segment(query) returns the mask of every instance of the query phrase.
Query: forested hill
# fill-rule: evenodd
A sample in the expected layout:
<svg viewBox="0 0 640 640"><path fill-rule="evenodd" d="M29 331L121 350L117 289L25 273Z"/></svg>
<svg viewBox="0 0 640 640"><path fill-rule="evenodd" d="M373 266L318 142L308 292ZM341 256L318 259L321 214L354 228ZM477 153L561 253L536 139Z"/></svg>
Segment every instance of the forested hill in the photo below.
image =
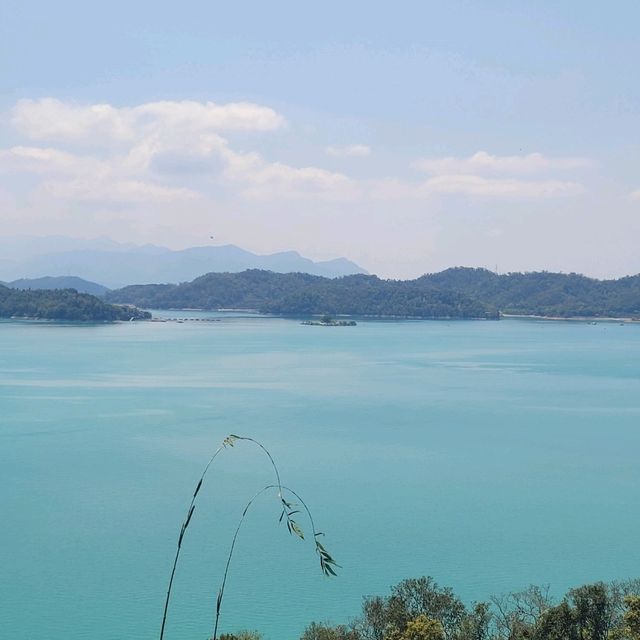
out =
<svg viewBox="0 0 640 640"><path fill-rule="evenodd" d="M110 321L138 319L148 319L152 316L147 312L135 308L116 305L107 303L92 295L80 293L73 289L45 290L23 290L10 288L0 285L0 318L30 318L75 321Z"/></svg>
<svg viewBox="0 0 640 640"><path fill-rule="evenodd" d="M640 317L640 274L613 280L597 280L573 273L567 274L546 272L514 273L499 275L485 269L478 269L458 267L423 276L417 280L426 285L459 292L494 306L506 314L521 314L560 317Z"/></svg>
<svg viewBox="0 0 640 640"><path fill-rule="evenodd" d="M499 275L484 269L458 267L406 281L384 280L369 275L354 275L331 279L299 273L280 274L261 270L250 270L239 273L211 273L181 285L135 285L106 294L108 301L133 304L147 308L248 308L281 314L342 314L439 318L497 318L498 312L556 317L640 317L640 275L613 280L596 280L581 275L540 272Z"/></svg>
<svg viewBox="0 0 640 640"><path fill-rule="evenodd" d="M259 270L249 270L239 273L210 273L191 282L178 285L134 285L108 293L106 299L113 302L133 304L145 308L200 308L204 309L235 308L255 309L265 312L294 315L319 314L341 314L427 318L498 318L497 308L458 292L441 289L420 281L394 281L361 274L332 279L300 273L282 274Z"/></svg>

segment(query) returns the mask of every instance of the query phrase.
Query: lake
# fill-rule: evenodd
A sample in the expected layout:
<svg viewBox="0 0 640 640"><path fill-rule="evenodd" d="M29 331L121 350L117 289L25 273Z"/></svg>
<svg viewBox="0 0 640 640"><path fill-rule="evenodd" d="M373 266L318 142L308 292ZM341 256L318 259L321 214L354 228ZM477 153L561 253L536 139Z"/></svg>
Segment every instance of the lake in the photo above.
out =
<svg viewBox="0 0 640 640"><path fill-rule="evenodd" d="M357 327L304 327L294 320L191 312L192 316L217 317L219 322L137 323L89 326L24 322L0 322L0 630L5 638L61 640L140 640L158 638L164 595L180 525L201 469L229 432L256 438L270 450L280 469L283 483L297 491L311 508L326 545L342 566L336 579L322 577L311 543L288 536L274 492L257 499L240 533L223 606L220 630L258 629L270 640L295 640L310 621L346 622L359 613L362 595L383 594L402 578L430 575L470 602L533 584L548 583L556 594L587 581L640 577L640 325L514 320L494 322L359 322ZM256 447L243 441L224 451L212 467L184 542L165 639L204 640L211 634L216 595L234 528L249 497L274 479L267 457Z"/></svg>

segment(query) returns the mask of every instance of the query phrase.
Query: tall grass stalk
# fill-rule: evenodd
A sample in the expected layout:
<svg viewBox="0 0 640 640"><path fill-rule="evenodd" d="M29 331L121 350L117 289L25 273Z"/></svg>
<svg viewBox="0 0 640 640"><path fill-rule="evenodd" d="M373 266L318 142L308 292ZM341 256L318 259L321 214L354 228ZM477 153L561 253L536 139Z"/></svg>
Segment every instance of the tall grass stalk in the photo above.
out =
<svg viewBox="0 0 640 640"><path fill-rule="evenodd" d="M216 604L216 610L214 630L211 640L217 640L217 634L222 603L229 569L234 552L238 535L248 512L254 501L260 496L271 489L278 488L278 497L282 498L282 490L286 491L299 500L307 515L312 531L316 553L320 556L321 569L325 575L336 575L333 567L339 566L326 551L318 539L323 533L316 530L313 517L307 505L298 493L286 486L270 484L264 487L259 491L248 501L243 511L233 536ZM288 509L280 515L280 521L286 516L290 517L298 512L292 509L298 505L284 501ZM304 540L304 531L292 520L287 520L297 526L289 528L289 532L295 535Z"/></svg>
<svg viewBox="0 0 640 640"><path fill-rule="evenodd" d="M223 597L229 570L239 532L250 507L257 498L268 490L277 488L277 495L282 510L279 521L285 520L289 533L304 540L304 532L292 517L300 511L294 508L298 505L286 501L283 495L283 489L298 499L306 513L312 529L315 550L319 557L321 570L325 576L336 576L334 568L339 566L318 539L325 534L317 532L312 515L307 505L297 493L291 489L283 486L278 468L270 452L259 442L253 438L229 434L216 450L207 463L197 483L187 510L185 518L180 529L174 560L169 580L164 606L160 635L160 640L164 640L164 635L175 574L177 568L186 531L192 519L195 509L197 497L211 466L219 454L228 447L233 447L236 441L245 441L253 443L261 449L269 459L275 475L276 483L265 486L252 497L245 506L233 537L216 603L215 625L212 640L217 640L217 633Z"/></svg>

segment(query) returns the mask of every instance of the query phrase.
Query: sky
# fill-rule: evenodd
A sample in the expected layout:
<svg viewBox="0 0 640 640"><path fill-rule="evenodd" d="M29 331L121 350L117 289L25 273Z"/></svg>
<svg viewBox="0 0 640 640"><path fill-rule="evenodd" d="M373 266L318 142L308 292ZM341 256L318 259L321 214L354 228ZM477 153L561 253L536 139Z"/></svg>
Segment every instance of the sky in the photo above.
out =
<svg viewBox="0 0 640 640"><path fill-rule="evenodd" d="M407 278L457 265L486 267L501 272L549 269L611 278L640 272L640 75L639 2L621 0L607 4L590 0L517 3L504 1L392 2L160 2L111 0L107 3L4 0L0 5L0 234L65 235L81 238L107 236L120 242L151 243L177 248L207 244L234 244L261 254L293 249L314 260L343 256L384 277Z"/></svg>

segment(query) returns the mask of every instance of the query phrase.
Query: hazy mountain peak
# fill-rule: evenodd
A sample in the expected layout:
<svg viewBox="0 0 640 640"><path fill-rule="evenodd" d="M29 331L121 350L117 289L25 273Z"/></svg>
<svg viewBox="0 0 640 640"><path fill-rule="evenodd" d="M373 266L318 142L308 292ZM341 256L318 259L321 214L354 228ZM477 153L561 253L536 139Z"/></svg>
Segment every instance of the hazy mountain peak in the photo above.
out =
<svg viewBox="0 0 640 640"><path fill-rule="evenodd" d="M344 258L315 262L292 250L265 255L255 254L233 244L189 247L181 250L173 250L152 244L140 245L129 243L119 243L104 237L85 240L60 236L13 236L0 238L0 279L9 281L24 278L39 278L45 276L75 276L89 281L98 282L110 288L116 288L130 284L140 284L160 282L184 282L209 272L239 272L248 269L263 269L281 273L300 272L329 277L336 277L356 273L367 273L360 266Z"/></svg>
<svg viewBox="0 0 640 640"><path fill-rule="evenodd" d="M50 290L59 289L74 289L80 293L87 293L98 296L106 293L109 289L97 283L88 281L75 276L59 276L55 277L45 276L44 277L31 279L25 278L6 283L6 286L16 289Z"/></svg>

